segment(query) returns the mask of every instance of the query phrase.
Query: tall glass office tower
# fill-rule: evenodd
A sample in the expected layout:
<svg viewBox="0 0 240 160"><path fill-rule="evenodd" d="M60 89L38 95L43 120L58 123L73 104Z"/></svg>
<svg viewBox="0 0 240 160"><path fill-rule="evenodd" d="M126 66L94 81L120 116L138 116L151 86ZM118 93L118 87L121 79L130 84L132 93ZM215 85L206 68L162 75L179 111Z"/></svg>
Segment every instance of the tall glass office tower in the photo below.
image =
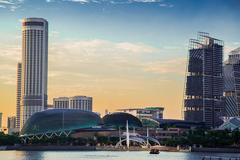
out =
<svg viewBox="0 0 240 160"><path fill-rule="evenodd" d="M22 83L21 106L21 128L28 118L36 112L43 111L47 106L47 88L48 66L48 23L45 19L39 18L25 18L22 23Z"/></svg>
<svg viewBox="0 0 240 160"><path fill-rule="evenodd" d="M224 113L223 92L223 45L224 47L223 41L210 37L208 33L200 32L199 31L197 39L190 39L189 50L188 66L187 70L185 90L184 109L184 116L185 120L199 122L205 122L206 126L211 127L215 127L221 124L222 122L220 118Z"/></svg>
<svg viewBox="0 0 240 160"><path fill-rule="evenodd" d="M228 60L225 62L224 67L224 90L225 102L226 116L229 117L233 117L240 116L240 48L238 48L230 52Z"/></svg>

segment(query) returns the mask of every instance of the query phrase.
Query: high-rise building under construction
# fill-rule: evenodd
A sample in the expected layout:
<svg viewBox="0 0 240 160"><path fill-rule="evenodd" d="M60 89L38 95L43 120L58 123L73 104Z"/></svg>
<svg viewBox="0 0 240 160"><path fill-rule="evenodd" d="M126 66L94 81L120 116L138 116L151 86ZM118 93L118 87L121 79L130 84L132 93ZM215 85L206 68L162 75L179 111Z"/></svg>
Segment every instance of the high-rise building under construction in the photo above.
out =
<svg viewBox="0 0 240 160"><path fill-rule="evenodd" d="M221 124L221 120L220 118L224 113L223 92L223 49L224 45L222 41L212 37L210 37L208 33L200 32L199 31L197 39L190 39L189 49L189 53L187 71L185 86L184 111L184 119L190 121L201 122L205 122L206 127L215 127Z"/></svg>

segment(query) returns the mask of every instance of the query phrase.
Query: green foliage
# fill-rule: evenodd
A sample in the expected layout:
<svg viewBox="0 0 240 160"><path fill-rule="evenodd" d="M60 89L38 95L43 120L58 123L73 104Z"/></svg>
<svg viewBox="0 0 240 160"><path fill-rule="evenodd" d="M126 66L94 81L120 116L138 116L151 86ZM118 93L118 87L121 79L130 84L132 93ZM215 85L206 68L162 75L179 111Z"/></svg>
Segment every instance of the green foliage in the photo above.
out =
<svg viewBox="0 0 240 160"><path fill-rule="evenodd" d="M0 132L0 146L6 145L10 145L19 144L20 143L20 139L19 139L18 135L14 134L16 135L11 135L5 134L2 132Z"/></svg>
<svg viewBox="0 0 240 160"><path fill-rule="evenodd" d="M186 134L179 137L177 137L163 141L162 144L164 145L171 146L175 146L179 145L183 146L187 145L191 146L195 145L200 146L200 145L204 147L240 147L240 131L236 130L237 131L219 130L205 130L200 129L196 130L191 130Z"/></svg>

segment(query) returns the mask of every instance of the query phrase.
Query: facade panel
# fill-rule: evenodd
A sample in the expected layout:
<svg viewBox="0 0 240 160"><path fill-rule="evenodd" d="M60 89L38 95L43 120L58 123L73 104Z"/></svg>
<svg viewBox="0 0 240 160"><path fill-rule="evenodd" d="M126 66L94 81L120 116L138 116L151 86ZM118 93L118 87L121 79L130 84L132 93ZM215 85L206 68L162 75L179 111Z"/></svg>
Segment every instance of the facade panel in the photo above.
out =
<svg viewBox="0 0 240 160"><path fill-rule="evenodd" d="M224 65L224 92L225 100L226 116L229 117L233 117L240 116L240 48L238 48L230 52L228 59Z"/></svg>

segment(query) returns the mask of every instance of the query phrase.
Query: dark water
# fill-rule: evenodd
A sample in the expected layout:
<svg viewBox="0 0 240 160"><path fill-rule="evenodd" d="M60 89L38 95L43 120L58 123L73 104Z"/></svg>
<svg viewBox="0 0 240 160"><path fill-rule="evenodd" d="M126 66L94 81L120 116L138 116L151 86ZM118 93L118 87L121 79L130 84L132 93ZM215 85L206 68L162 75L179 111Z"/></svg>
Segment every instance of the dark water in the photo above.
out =
<svg viewBox="0 0 240 160"><path fill-rule="evenodd" d="M215 154L209 153L193 153L173 152L162 152L158 155L151 155L147 152L120 152L98 151L91 151L87 152L83 151L35 151L28 152L22 151L0 151L0 160L200 160L204 156L213 156L234 157L240 157L240 154L231 154L219 153Z"/></svg>

